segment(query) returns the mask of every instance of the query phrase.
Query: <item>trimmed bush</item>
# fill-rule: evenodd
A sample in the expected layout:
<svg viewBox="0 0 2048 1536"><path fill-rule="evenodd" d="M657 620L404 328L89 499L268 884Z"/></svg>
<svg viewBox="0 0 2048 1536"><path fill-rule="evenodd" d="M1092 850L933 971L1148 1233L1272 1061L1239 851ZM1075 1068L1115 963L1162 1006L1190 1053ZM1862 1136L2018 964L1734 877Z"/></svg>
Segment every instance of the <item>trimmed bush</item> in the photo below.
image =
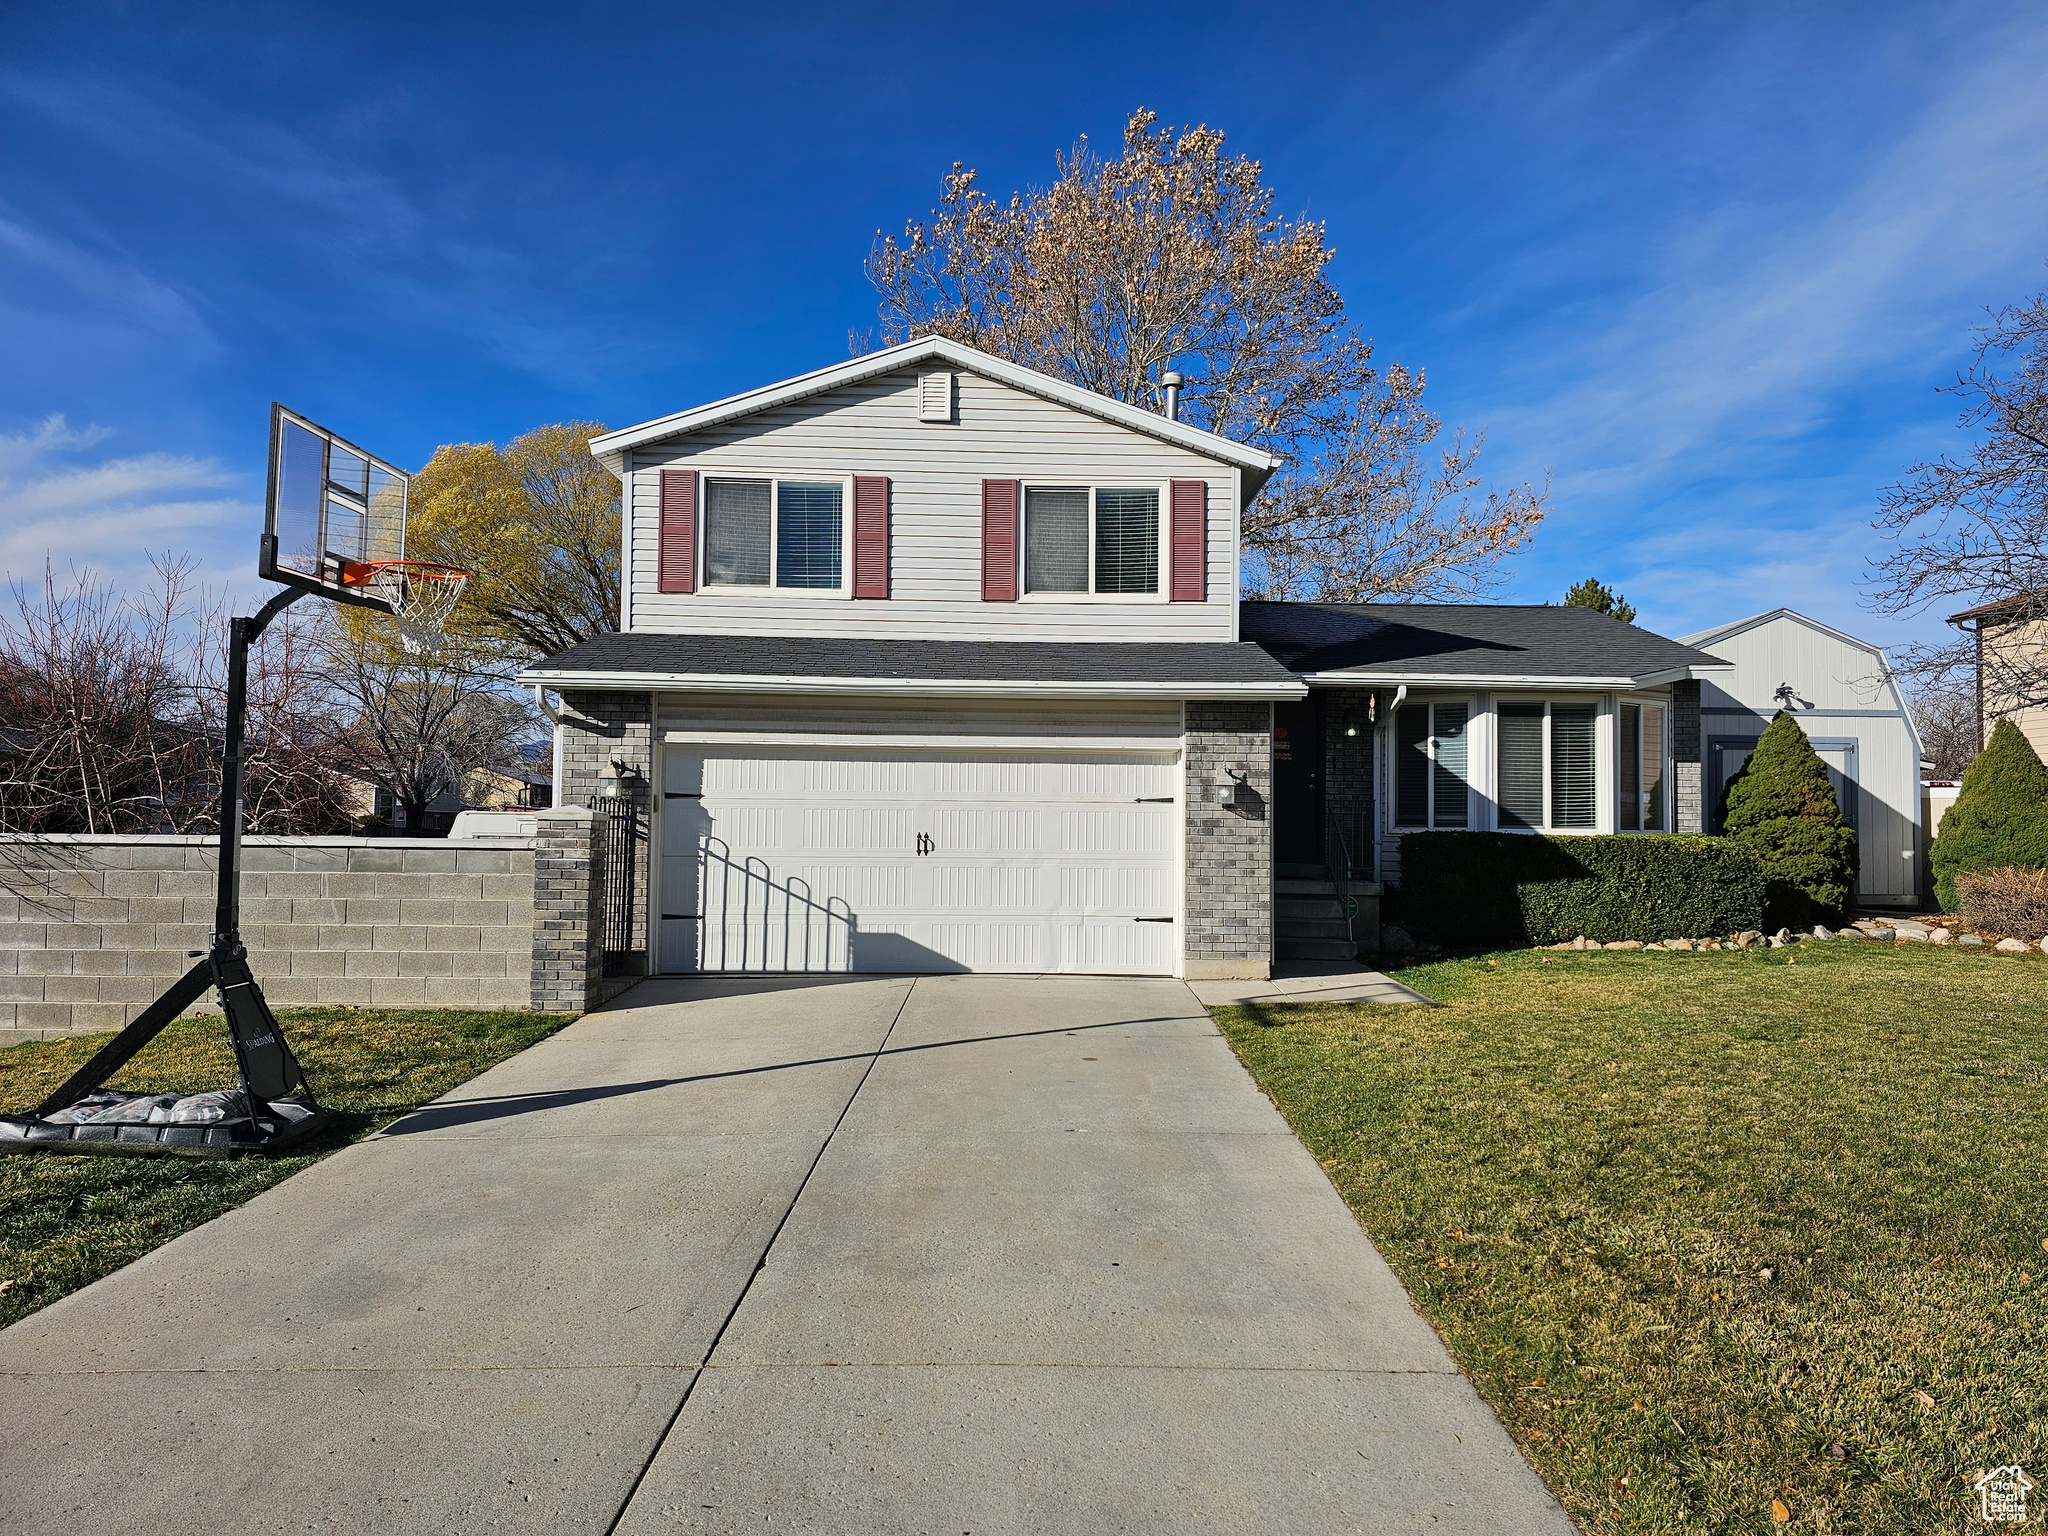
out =
<svg viewBox="0 0 2048 1536"><path fill-rule="evenodd" d="M1854 907L1859 868L1858 835L1844 822L1826 767L1795 719L1786 711L1777 712L1748 761L1725 788L1720 808L1722 835L1755 853L1768 882L1763 927L1805 927L1817 920L1838 926Z"/></svg>
<svg viewBox="0 0 2048 1536"><path fill-rule="evenodd" d="M1939 834L1930 847L1930 860L1936 879L1936 896L1944 911L1958 910L1957 874L1967 871L2048 866L2048 770L2027 739L2008 719L1999 721L1987 746L1967 768L1958 797L1941 821Z"/></svg>
<svg viewBox="0 0 2048 1536"><path fill-rule="evenodd" d="M1982 871L1958 871L1954 877L1962 913L1973 927L2006 936L2028 939L2048 938L2048 868L2038 869L1994 869Z"/></svg>
<svg viewBox="0 0 2048 1536"><path fill-rule="evenodd" d="M1401 879L1394 903L1401 919L1445 941L1520 945L1561 942L1581 935L1602 942L1724 935L1762 928L1766 879L1755 855L1726 839L1664 835L1553 837L1506 833L1433 831L1407 834L1400 842Z"/></svg>

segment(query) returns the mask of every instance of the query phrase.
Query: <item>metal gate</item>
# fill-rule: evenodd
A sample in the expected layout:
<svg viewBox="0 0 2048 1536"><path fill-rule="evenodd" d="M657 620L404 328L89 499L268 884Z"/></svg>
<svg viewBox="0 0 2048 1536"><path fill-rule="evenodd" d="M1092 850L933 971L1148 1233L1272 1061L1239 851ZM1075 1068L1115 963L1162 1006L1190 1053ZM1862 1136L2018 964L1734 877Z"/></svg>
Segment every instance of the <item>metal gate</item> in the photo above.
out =
<svg viewBox="0 0 2048 1536"><path fill-rule="evenodd" d="M604 883L604 907L602 919L602 975L610 979L627 973L633 945L632 921L637 835L635 807L630 797L593 795L586 804L601 816L600 857Z"/></svg>

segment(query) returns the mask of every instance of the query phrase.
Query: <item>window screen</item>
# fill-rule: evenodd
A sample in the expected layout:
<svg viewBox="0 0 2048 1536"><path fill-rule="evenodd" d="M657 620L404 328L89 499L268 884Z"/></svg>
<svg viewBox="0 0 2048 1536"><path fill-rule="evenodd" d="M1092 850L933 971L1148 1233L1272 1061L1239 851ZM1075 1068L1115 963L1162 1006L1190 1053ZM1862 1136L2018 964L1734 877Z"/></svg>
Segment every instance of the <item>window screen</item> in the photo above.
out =
<svg viewBox="0 0 2048 1536"><path fill-rule="evenodd" d="M841 584L842 531L842 486L837 483L809 484L784 482L777 486L777 535L776 586L786 588L838 588Z"/></svg>
<svg viewBox="0 0 2048 1536"><path fill-rule="evenodd" d="M705 483L706 555L706 579L708 584L768 585L770 568L771 484L765 480L711 480Z"/></svg>
<svg viewBox="0 0 2048 1536"><path fill-rule="evenodd" d="M1598 706L1591 704L1552 704L1551 709L1551 826L1563 829L1590 829L1596 825L1595 741Z"/></svg>
<svg viewBox="0 0 2048 1536"><path fill-rule="evenodd" d="M1095 590L1101 593L1156 593L1158 589L1159 507L1156 489L1103 489L1096 491Z"/></svg>
<svg viewBox="0 0 2048 1536"><path fill-rule="evenodd" d="M1025 499L1025 592L1086 592L1089 588L1089 491L1085 488L1053 488L1027 487Z"/></svg>
<svg viewBox="0 0 2048 1536"><path fill-rule="evenodd" d="M1642 809L1641 764L1642 760L1642 709L1635 705L1622 705L1620 711L1617 809L1618 829L1624 831L1641 831Z"/></svg>
<svg viewBox="0 0 2048 1536"><path fill-rule="evenodd" d="M1643 826L1646 831L1662 831L1665 827L1664 801L1665 797L1664 710L1662 706L1644 706L1642 731L1644 776L1644 805Z"/></svg>
<svg viewBox="0 0 2048 1536"><path fill-rule="evenodd" d="M1422 827L1427 826L1430 764L1427 749L1429 724L1427 705L1406 705L1397 712L1395 729L1396 741L1396 825L1402 827Z"/></svg>
<svg viewBox="0 0 2048 1536"><path fill-rule="evenodd" d="M1466 827L1468 819L1466 785L1467 749L1466 727L1468 710L1465 704L1435 704L1434 827L1457 829Z"/></svg>
<svg viewBox="0 0 2048 1536"><path fill-rule="evenodd" d="M1498 789L1500 825L1527 829L1543 825L1544 793L1543 739L1545 707L1541 704L1503 704L1499 707L1498 730Z"/></svg>

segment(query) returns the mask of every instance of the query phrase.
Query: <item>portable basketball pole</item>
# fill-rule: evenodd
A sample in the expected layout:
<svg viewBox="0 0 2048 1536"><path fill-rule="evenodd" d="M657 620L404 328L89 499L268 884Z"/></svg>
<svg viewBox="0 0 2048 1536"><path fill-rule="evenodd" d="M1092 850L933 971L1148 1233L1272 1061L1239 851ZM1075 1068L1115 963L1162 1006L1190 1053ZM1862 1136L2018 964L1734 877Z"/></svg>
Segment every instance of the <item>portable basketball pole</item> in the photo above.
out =
<svg viewBox="0 0 2048 1536"><path fill-rule="evenodd" d="M273 1150L305 1140L330 1124L334 1115L317 1104L282 1030L253 975L239 931L239 885L249 648L273 619L306 591L292 586L274 596L254 616L230 618L220 809L216 912L209 950L182 978L160 996L27 1117L14 1117L10 1128L27 1123L27 1134L0 1137L0 1150L25 1150L61 1144L64 1150L159 1151L214 1157L240 1150ZM219 995L250 1115L247 1120L208 1125L35 1125L100 1087L212 987ZM264 1111L280 1101L303 1113L290 1117Z"/></svg>

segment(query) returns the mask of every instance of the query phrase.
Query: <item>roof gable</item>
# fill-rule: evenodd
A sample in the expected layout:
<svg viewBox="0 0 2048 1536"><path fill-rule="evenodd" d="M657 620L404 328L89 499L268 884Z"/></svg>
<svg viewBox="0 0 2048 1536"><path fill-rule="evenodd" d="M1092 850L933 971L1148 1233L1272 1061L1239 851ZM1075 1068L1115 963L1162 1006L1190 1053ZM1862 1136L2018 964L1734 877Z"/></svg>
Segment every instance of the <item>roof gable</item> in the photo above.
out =
<svg viewBox="0 0 2048 1536"><path fill-rule="evenodd" d="M1247 471L1246 496L1254 494L1281 461L1269 452L1158 415L943 338L927 336L784 381L593 438L590 451L615 473L623 473L626 453L636 447L678 437L924 362L942 362Z"/></svg>

